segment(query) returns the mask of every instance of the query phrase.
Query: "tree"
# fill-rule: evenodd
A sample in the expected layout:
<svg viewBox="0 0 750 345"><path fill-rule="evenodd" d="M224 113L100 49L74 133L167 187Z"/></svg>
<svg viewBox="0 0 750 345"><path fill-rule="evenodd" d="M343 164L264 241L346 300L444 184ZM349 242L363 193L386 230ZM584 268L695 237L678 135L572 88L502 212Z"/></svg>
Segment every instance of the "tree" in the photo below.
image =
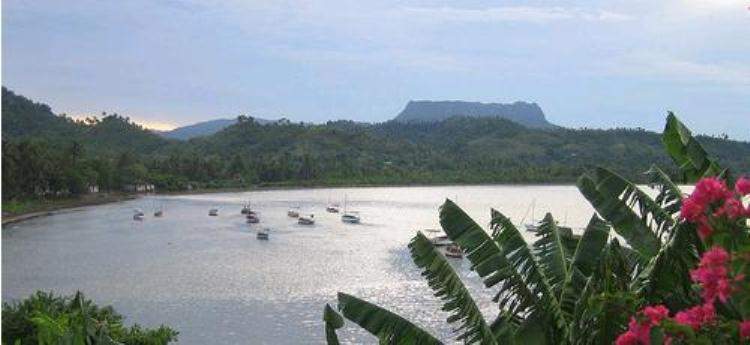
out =
<svg viewBox="0 0 750 345"><path fill-rule="evenodd" d="M612 343L618 335L627 329L628 317L641 306L658 302L666 305L672 310L679 310L694 304L698 298L692 288L689 273L704 249L693 225L678 219L683 194L674 182L658 167L653 166L648 175L657 193L655 199L630 181L605 168L597 168L579 178L578 188L597 211L581 236L576 236L568 229L559 226L549 213L541 222L535 243L527 244L510 219L492 209L491 236L451 201L447 200L440 209L440 223L447 236L462 249L487 288L499 286L499 293L493 298L500 310L491 323L487 322L464 286L445 258L422 233L418 233L409 244L412 257L436 295L443 300L443 310L451 312L448 323L458 323L455 339L469 343L493 344L510 343L537 344L589 344ZM418 326L384 309L343 293L338 294L338 309L343 317L355 323L388 344L430 344L440 342ZM668 153L678 165L683 181L693 181L699 177L730 174L712 160L677 118L670 112L662 138ZM329 333L343 326L327 307L324 314L328 344L338 343ZM626 242L628 246L621 246L617 238L610 238L610 228Z"/></svg>

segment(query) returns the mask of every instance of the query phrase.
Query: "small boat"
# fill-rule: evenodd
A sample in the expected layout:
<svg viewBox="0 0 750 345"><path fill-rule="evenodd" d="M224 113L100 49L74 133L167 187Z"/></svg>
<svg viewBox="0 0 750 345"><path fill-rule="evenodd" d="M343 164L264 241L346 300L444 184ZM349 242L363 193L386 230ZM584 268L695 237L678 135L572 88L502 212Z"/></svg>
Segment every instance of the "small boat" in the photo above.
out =
<svg viewBox="0 0 750 345"><path fill-rule="evenodd" d="M253 223L259 223L260 221L259 217L254 212L246 215L247 223L255 224Z"/></svg>
<svg viewBox="0 0 750 345"><path fill-rule="evenodd" d="M270 229L266 228L263 228L257 232L256 238L259 240L268 240L270 235Z"/></svg>
<svg viewBox="0 0 750 345"><path fill-rule="evenodd" d="M340 209L340 205L337 203L331 203L329 198L329 201L326 207L326 211L330 213L339 213Z"/></svg>
<svg viewBox="0 0 750 345"><path fill-rule="evenodd" d="M161 206L157 208L156 207L154 213L154 217L162 217L164 214L163 209Z"/></svg>
<svg viewBox="0 0 750 345"><path fill-rule="evenodd" d="M452 243L452 244L449 245L445 247L444 254L446 257L455 258L463 258L463 253L461 249L458 245Z"/></svg>
<svg viewBox="0 0 750 345"><path fill-rule="evenodd" d="M243 207L241 211L241 214L247 214L252 211L251 210L249 204L245 204L244 206L243 204Z"/></svg>
<svg viewBox="0 0 750 345"><path fill-rule="evenodd" d="M430 242L436 247L447 247L451 245L453 245L453 243L449 238L447 235L440 235L442 236L437 236L430 238Z"/></svg>
<svg viewBox="0 0 750 345"><path fill-rule="evenodd" d="M454 244L450 239L442 230L434 229L425 229L424 231L430 234L428 238L432 245L436 247L446 247Z"/></svg>
<svg viewBox="0 0 750 345"><path fill-rule="evenodd" d="M346 223L359 224L361 219L359 213L355 211L347 211L347 198L345 194L344 207L344 211L342 217L341 215L341 220Z"/></svg>
<svg viewBox="0 0 750 345"><path fill-rule="evenodd" d="M312 225L315 223L313 214L308 215L310 216L299 216L298 220L298 224L303 225Z"/></svg>
<svg viewBox="0 0 750 345"><path fill-rule="evenodd" d="M350 223L355 224L360 223L361 218L360 217L358 212L350 211L352 212L348 212L344 213L341 217L341 220L346 223Z"/></svg>
<svg viewBox="0 0 750 345"><path fill-rule="evenodd" d="M534 233L538 232L538 226L534 219L535 203L535 199L533 199L531 204L530 206L531 216L531 220L529 223L525 223L524 226L526 230L526 231Z"/></svg>
<svg viewBox="0 0 750 345"><path fill-rule="evenodd" d="M218 214L219 210L216 208L212 208L213 209L210 209L208 214L210 215L208 216L218 216Z"/></svg>
<svg viewBox="0 0 750 345"><path fill-rule="evenodd" d="M292 208L288 210L287 215L290 217L294 218L298 218L299 216L299 212L298 208Z"/></svg>

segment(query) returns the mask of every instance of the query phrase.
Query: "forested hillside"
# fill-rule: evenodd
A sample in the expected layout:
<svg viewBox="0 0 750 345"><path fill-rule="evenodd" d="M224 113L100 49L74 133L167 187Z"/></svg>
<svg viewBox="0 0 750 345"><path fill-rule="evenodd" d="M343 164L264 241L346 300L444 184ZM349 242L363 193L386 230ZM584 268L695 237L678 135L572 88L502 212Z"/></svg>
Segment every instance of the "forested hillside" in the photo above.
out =
<svg viewBox="0 0 750 345"><path fill-rule="evenodd" d="M642 174L653 163L675 168L665 155L658 135L644 130L626 129L597 130L585 129L534 129L500 118L454 117L434 122L405 122L391 121L375 124L335 121L322 124L303 124L284 121L262 124L249 117L238 117L237 123L209 136L180 141L166 139L116 114L79 121L56 115L46 105L32 102L3 88L3 198L20 198L49 193L79 193L93 183L104 190L117 190L128 184L153 183L161 190L182 190L191 187L206 188L264 185L451 183L570 183L586 170L595 166L609 167L636 181L645 181ZM709 152L736 173L750 173L750 143L703 137L697 137Z"/></svg>

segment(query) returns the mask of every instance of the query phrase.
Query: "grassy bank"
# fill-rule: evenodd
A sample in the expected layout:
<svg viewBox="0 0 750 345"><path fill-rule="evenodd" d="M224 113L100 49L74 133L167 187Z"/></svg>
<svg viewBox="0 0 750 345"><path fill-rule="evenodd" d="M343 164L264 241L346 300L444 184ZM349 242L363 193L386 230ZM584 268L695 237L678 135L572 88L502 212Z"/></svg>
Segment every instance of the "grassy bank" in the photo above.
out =
<svg viewBox="0 0 750 345"><path fill-rule="evenodd" d="M137 196L125 193L101 193L97 194L88 194L77 197L49 198L31 199L19 201L2 201L2 223L3 225L48 214L59 210L78 207L102 204L132 199Z"/></svg>

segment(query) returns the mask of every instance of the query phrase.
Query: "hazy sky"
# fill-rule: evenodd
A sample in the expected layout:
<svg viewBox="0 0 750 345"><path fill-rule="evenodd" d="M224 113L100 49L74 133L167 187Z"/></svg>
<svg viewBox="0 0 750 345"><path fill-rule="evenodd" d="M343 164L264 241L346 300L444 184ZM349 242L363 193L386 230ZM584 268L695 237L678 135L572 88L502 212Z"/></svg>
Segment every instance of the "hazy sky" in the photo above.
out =
<svg viewBox="0 0 750 345"><path fill-rule="evenodd" d="M55 111L76 115L115 111L151 126L178 125L243 113L271 119L284 115L296 121L320 121L339 118L378 122L394 117L410 99L455 99L490 102L532 101L539 103L553 123L573 127L604 127L623 126L662 130L666 110L674 110L694 131L709 134L726 133L737 139L750 140L750 1L741 0L623 1L537 1L521 2L457 1L372 1L289 2L221 1L113 1L3 0L2 5L2 83L16 92L49 104Z"/></svg>

